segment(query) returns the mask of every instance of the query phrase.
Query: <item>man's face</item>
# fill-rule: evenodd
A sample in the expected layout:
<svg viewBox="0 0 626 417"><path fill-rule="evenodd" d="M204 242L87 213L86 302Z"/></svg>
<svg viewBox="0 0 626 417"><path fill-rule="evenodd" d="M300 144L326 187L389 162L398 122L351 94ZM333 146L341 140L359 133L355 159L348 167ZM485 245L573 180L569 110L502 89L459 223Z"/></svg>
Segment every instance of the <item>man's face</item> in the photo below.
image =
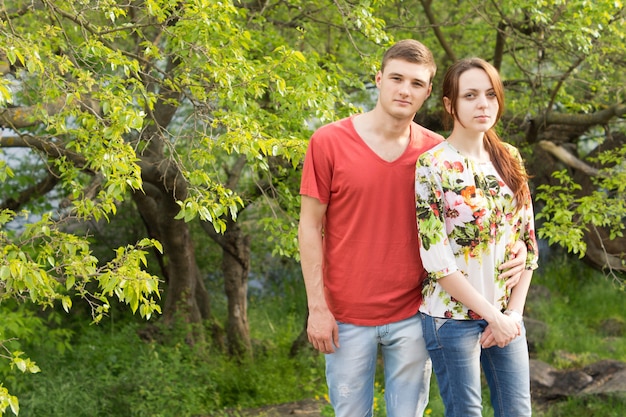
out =
<svg viewBox="0 0 626 417"><path fill-rule="evenodd" d="M391 116L397 118L412 118L421 107L430 94L432 89L430 81L431 74L429 69L425 65L413 63L399 59L392 59L386 63L384 73L379 71L376 76L376 84L379 90L379 102L383 109Z"/></svg>

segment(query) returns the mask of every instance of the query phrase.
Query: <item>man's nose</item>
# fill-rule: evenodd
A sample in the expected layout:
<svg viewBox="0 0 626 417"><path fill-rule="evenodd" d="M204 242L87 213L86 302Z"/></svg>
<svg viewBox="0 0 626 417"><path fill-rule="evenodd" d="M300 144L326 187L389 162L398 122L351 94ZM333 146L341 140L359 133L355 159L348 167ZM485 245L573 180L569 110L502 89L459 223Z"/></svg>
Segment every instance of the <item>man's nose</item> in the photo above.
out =
<svg viewBox="0 0 626 417"><path fill-rule="evenodd" d="M410 82L403 82L402 84L401 82L400 92L403 94L408 95L410 90Z"/></svg>

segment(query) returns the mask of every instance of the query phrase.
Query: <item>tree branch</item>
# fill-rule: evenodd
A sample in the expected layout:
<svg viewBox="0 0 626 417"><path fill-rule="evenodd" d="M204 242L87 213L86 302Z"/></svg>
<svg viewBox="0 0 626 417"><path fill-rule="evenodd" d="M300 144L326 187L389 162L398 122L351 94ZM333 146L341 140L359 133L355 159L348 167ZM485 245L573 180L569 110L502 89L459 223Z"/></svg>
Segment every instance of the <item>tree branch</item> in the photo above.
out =
<svg viewBox="0 0 626 417"><path fill-rule="evenodd" d="M47 176L36 184L24 190L15 198L8 198L7 200L0 202L0 209L8 209L16 212L22 205L37 197L45 195L54 188L59 181L59 177L50 173Z"/></svg>
<svg viewBox="0 0 626 417"><path fill-rule="evenodd" d="M42 122L38 117L34 117L41 108L49 114L56 114L62 109L65 104L65 98L61 97L53 102L31 106L7 108L0 111L0 127L12 129L17 129L34 126Z"/></svg>
<svg viewBox="0 0 626 417"><path fill-rule="evenodd" d="M546 108L548 116L551 112L552 107L553 108L558 92L561 88L567 78L571 75L573 71L581 65L585 59L586 55L581 55L561 76L552 91L549 103Z"/></svg>
<svg viewBox="0 0 626 417"><path fill-rule="evenodd" d="M428 0L420 0L426 15L433 28L433 30L440 44L446 53L450 61L454 62L457 60L456 55L450 46L447 42L436 20L433 12L431 6L431 2Z"/></svg>
<svg viewBox="0 0 626 417"><path fill-rule="evenodd" d="M71 161L77 167L84 170L89 173L94 174L94 172L88 169L85 169L86 161L83 156L74 152L68 150L64 147L49 140L42 138L28 135L12 136L5 136L0 134L0 148L25 148L36 149L42 152L50 158L54 158L65 157Z"/></svg>
<svg viewBox="0 0 626 417"><path fill-rule="evenodd" d="M500 71L502 63L504 52L504 48L506 41L506 24L503 22L499 22L496 33L496 42L494 51L493 64L496 69Z"/></svg>
<svg viewBox="0 0 626 417"><path fill-rule="evenodd" d="M587 114L579 114L557 113L550 112L545 117L545 121L547 125L554 124L562 124L580 126L588 126L603 125L610 121L614 117L622 117L626 115L626 104L622 104L620 103L603 110Z"/></svg>
<svg viewBox="0 0 626 417"><path fill-rule="evenodd" d="M552 142L544 140L539 141L539 146L562 162L571 167L582 171L590 176L596 176L600 173L598 170L586 164L582 161L573 155L564 148Z"/></svg>

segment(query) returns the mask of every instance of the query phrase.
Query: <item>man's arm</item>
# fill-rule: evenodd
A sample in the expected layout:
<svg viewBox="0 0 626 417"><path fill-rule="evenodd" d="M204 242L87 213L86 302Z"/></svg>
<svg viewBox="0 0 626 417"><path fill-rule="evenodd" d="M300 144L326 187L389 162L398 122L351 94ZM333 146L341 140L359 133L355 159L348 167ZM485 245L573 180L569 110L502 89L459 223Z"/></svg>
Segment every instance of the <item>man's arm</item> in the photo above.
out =
<svg viewBox="0 0 626 417"><path fill-rule="evenodd" d="M527 251L526 245L523 241L517 240L511 249L509 260L498 267L502 272L499 276L500 279L506 279L506 285L508 288L512 288L519 282L526 267Z"/></svg>
<svg viewBox="0 0 626 417"><path fill-rule="evenodd" d="M307 328L308 339L315 349L323 353L333 353L335 346L339 347L338 328L335 319L328 307L325 297L322 266L323 262L322 239L323 219L326 213L327 205L314 198L302 195L301 200L301 207L298 236L302 271L306 290L309 314Z"/></svg>

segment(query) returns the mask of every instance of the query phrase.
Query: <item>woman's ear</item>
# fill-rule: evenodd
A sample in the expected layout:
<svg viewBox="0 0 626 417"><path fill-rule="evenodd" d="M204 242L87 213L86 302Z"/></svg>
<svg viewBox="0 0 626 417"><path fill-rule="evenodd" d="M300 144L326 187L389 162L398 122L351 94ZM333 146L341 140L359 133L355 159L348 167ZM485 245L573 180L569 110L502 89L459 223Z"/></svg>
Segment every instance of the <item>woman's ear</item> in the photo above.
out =
<svg viewBox="0 0 626 417"><path fill-rule="evenodd" d="M444 107L447 113L451 115L454 113L451 110L451 100L447 97L443 97L443 101Z"/></svg>

